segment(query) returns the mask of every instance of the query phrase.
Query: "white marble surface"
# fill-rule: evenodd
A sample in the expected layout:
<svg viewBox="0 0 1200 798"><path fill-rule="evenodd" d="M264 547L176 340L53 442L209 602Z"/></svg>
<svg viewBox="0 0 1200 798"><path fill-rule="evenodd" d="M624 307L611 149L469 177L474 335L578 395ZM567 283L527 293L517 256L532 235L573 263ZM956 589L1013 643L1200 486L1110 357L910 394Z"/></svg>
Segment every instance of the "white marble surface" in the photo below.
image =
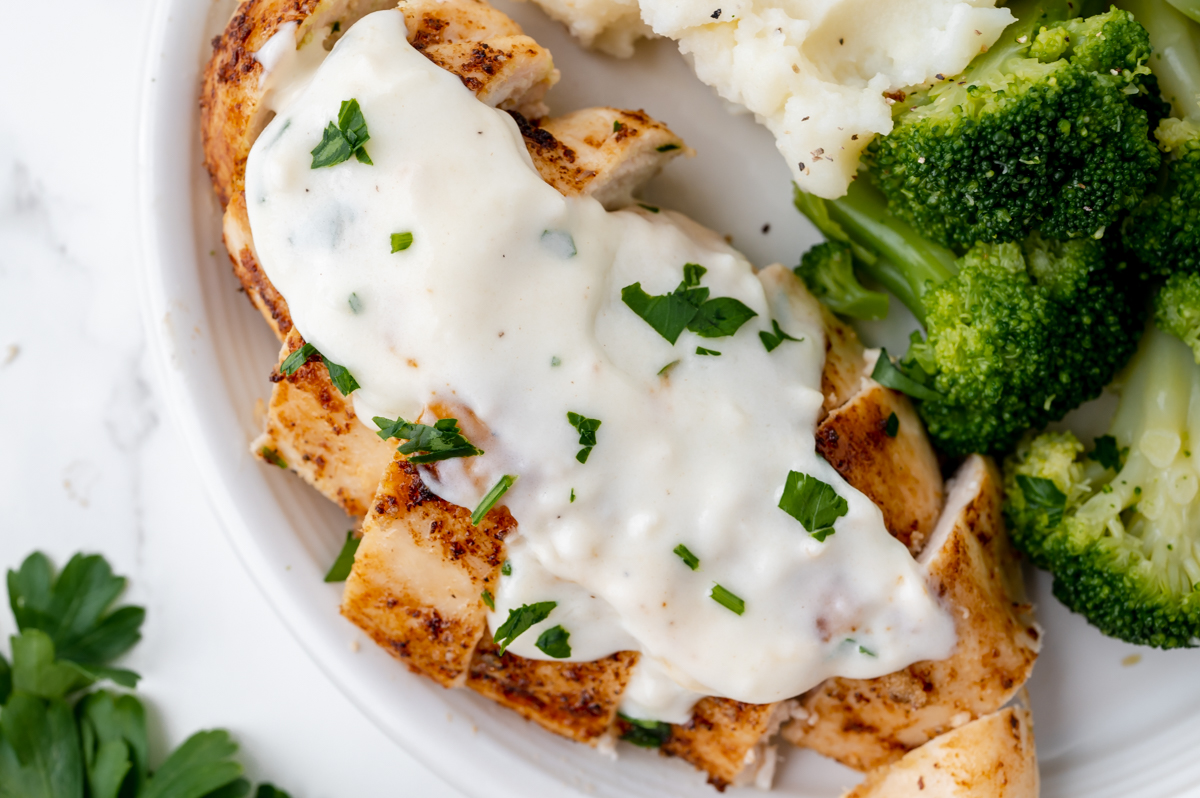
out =
<svg viewBox="0 0 1200 798"><path fill-rule="evenodd" d="M42 549L61 565L75 551L101 552L132 582L125 598L148 608L143 641L128 658L128 666L144 675L140 693L149 706L155 759L200 728L227 727L242 745L242 760L252 778L272 780L299 798L351 795L455 796L459 795L387 739L341 695L288 634L247 576L208 506L189 455L169 422L149 359L136 287L137 261L134 168L138 89L150 0L105 4L65 0L21 7L22 33L0 50L0 408L0 568L15 567L31 550ZM5 601L0 612L0 634L7 638L14 626ZM57 38L48 49L46 31Z"/></svg>

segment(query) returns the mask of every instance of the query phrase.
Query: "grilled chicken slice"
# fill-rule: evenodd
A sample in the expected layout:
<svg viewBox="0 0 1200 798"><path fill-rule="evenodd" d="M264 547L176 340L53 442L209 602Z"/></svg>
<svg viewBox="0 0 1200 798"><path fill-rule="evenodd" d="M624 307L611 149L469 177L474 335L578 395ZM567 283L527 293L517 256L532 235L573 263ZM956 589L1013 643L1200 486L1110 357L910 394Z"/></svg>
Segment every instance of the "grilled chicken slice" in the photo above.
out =
<svg viewBox="0 0 1200 798"><path fill-rule="evenodd" d="M1001 513L1001 479L991 460L975 454L962 465L949 486L946 508L919 559L931 589L956 616L957 646L950 659L921 662L893 674L870 680L833 678L801 697L796 719L785 725L782 736L795 744L813 749L858 770L870 770L893 762L934 737L1002 707L1017 693L1032 671L1040 643L1040 632L1029 616L1030 607L1023 602L1019 571L1008 541Z"/></svg>
<svg viewBox="0 0 1200 798"><path fill-rule="evenodd" d="M635 652L619 652L596 662L570 663L526 659L507 652L501 654L497 645L484 634L476 648L467 678L467 686L484 696L515 711L552 732L576 741L595 745L609 734L616 719L618 704L638 657Z"/></svg>
<svg viewBox="0 0 1200 798"><path fill-rule="evenodd" d="M775 748L769 742L789 714L791 701L757 705L719 698L709 697L697 702L690 723L671 726L671 733L660 749L663 754L681 758L708 774L708 782L722 792L729 785L770 787L776 762Z"/></svg>
<svg viewBox="0 0 1200 798"><path fill-rule="evenodd" d="M457 0L450 2L435 0L403 0L398 7L405 15L409 42L432 62L458 76L466 87L486 104L533 118L546 116L547 110L542 100L545 94L560 78L550 53L525 34L514 20L481 0Z"/></svg>
<svg viewBox="0 0 1200 798"><path fill-rule="evenodd" d="M273 453L282 458L288 466L351 516L363 516L368 512L383 473L391 461L395 447L382 440L357 417L351 399L343 396L331 382L326 368L318 357L288 376L277 369L271 375L274 385L267 409L267 420L263 434L252 443L252 451L270 463ZM279 364L305 344L294 328L288 334L280 353Z"/></svg>
<svg viewBox="0 0 1200 798"><path fill-rule="evenodd" d="M633 203L633 194L662 168L665 159L693 153L678 136L644 112L599 107L580 110L533 124L519 114L514 114L536 166L543 179L565 195L590 194L610 211Z"/></svg>
<svg viewBox="0 0 1200 798"><path fill-rule="evenodd" d="M906 396L882 386L870 378L862 378L862 389L848 401L835 409L820 423L816 435L817 451L846 479L880 507L889 532L906 545L914 556L918 555L941 514L944 500L939 466L919 417Z"/></svg>
<svg viewBox="0 0 1200 798"><path fill-rule="evenodd" d="M476 645L487 628L483 591L494 591L503 561L503 540L517 525L505 508L492 509L478 527L470 523L471 512L428 493L414 467L398 452L386 470L362 529L362 538L343 594L342 613L412 669L450 688L464 684Z"/></svg>
<svg viewBox="0 0 1200 798"><path fill-rule="evenodd" d="M1036 798L1039 794L1039 779L1031 714L1026 708L1010 707L978 719L945 734L908 753L895 763L871 772L863 782L843 798Z"/></svg>

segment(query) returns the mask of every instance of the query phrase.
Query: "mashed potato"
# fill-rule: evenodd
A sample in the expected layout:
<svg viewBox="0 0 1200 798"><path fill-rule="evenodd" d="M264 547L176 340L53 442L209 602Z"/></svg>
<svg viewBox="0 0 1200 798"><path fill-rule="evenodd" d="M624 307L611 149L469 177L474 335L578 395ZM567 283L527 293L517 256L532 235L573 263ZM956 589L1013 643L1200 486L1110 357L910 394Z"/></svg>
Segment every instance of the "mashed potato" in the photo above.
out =
<svg viewBox="0 0 1200 798"><path fill-rule="evenodd" d="M827 199L843 196L856 170L861 152L874 136L892 130L889 93L960 73L974 56L992 45L1013 18L1008 9L995 7L995 0L639 0L534 0L553 17L563 22L586 44L617 55L630 55L634 41L649 31L678 41L680 50L692 59L697 75L724 98L746 108L771 130L800 188Z"/></svg>

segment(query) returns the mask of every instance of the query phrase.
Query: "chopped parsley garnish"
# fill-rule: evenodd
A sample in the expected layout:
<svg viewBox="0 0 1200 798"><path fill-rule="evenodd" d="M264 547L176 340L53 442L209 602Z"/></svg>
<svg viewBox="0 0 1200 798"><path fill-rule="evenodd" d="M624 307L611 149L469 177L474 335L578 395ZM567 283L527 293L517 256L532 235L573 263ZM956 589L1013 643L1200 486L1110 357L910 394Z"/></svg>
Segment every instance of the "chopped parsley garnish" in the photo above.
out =
<svg viewBox="0 0 1200 798"><path fill-rule="evenodd" d="M551 367L557 367L561 365L562 361L558 356L552 356L550 363Z"/></svg>
<svg viewBox="0 0 1200 798"><path fill-rule="evenodd" d="M731 297L709 298L709 289L698 284L708 270L697 264L689 263L684 265L684 279L671 294L655 296L646 293L638 282L623 288L621 294L623 302L636 314L673 345L683 330L687 329L705 338L731 337L747 320L758 315L743 303Z"/></svg>
<svg viewBox="0 0 1200 798"><path fill-rule="evenodd" d="M362 163L372 166L372 162L365 148L365 143L371 138L357 99L342 102L339 112L337 124L330 122L323 134L322 140L311 153L313 158L311 168L314 169L336 165L346 161L352 156Z"/></svg>
<svg viewBox="0 0 1200 798"><path fill-rule="evenodd" d="M259 451L259 454L266 462L285 470L289 467L283 457L279 455L277 451L264 445Z"/></svg>
<svg viewBox="0 0 1200 798"><path fill-rule="evenodd" d="M745 605L744 600L737 596L720 585L715 583L710 592L710 597L715 601L736 614L740 616L744 613Z"/></svg>
<svg viewBox="0 0 1200 798"><path fill-rule="evenodd" d="M570 503L574 503L576 499L576 495L574 489L572 488L570 492L569 504Z"/></svg>
<svg viewBox="0 0 1200 798"><path fill-rule="evenodd" d="M778 506L801 523L803 527L819 541L823 541L835 531L833 525L836 519L848 513L848 503L831 486L816 478L796 471L789 471L782 497Z"/></svg>
<svg viewBox="0 0 1200 798"><path fill-rule="evenodd" d="M1128 452L1128 448L1122 449L1118 447L1115 437L1108 434L1095 439L1093 451L1087 454L1088 459L1095 461L1105 468L1115 471L1120 471L1124 457ZM1185 452L1185 457L1191 454Z"/></svg>
<svg viewBox="0 0 1200 798"><path fill-rule="evenodd" d="M360 386L348 369L332 362L323 356L321 357L327 369L331 381L338 389L340 393L345 396L360 388Z"/></svg>
<svg viewBox="0 0 1200 798"><path fill-rule="evenodd" d="M620 739L643 748L659 748L669 740L671 735L671 724L661 721L636 719L620 714L619 718L630 726L622 735Z"/></svg>
<svg viewBox="0 0 1200 798"><path fill-rule="evenodd" d="M348 395L361 387L351 373L344 367L334 363L320 354L316 348L310 343L306 343L287 357L279 367L280 372L286 376L291 376L315 356L320 357L326 368L330 378L333 383L343 395Z"/></svg>
<svg viewBox="0 0 1200 798"><path fill-rule="evenodd" d="M356 538L352 530L347 532L345 541L342 548L329 571L324 578L325 583L344 582L351 572L356 552L361 542L361 538Z"/></svg>
<svg viewBox="0 0 1200 798"><path fill-rule="evenodd" d="M660 208L658 207L642 203L638 203L639 207L656 214L660 212Z"/></svg>
<svg viewBox="0 0 1200 798"><path fill-rule="evenodd" d="M510 576L512 573L512 565L510 560L505 560L501 567L501 574L504 576Z"/></svg>
<svg viewBox="0 0 1200 798"><path fill-rule="evenodd" d="M618 132L624 128L624 125L620 121L614 120L613 125L613 129L612 127L613 132Z"/></svg>
<svg viewBox="0 0 1200 798"><path fill-rule="evenodd" d="M488 608L494 611L495 607L494 598L490 591L485 589L481 594L481 599Z"/></svg>
<svg viewBox="0 0 1200 798"><path fill-rule="evenodd" d="M798 342L805 340L802 338L796 338L788 334L782 330L777 320L772 320L773 332L763 331L759 331L759 336L767 352L771 352L786 340Z"/></svg>
<svg viewBox="0 0 1200 798"><path fill-rule="evenodd" d="M886 421L884 427L884 431L887 436L894 439L898 434L900 423L899 419L896 413L892 412Z"/></svg>
<svg viewBox="0 0 1200 798"><path fill-rule="evenodd" d="M878 655L860 644L858 647L858 651L863 654L874 658Z"/></svg>
<svg viewBox="0 0 1200 798"><path fill-rule="evenodd" d="M336 33L340 31L341 25L340 21L335 21L331 27L331 32Z"/></svg>
<svg viewBox="0 0 1200 798"><path fill-rule="evenodd" d="M412 245L414 238L411 232L392 233L390 237L391 245L391 254L406 250Z"/></svg>
<svg viewBox="0 0 1200 798"><path fill-rule="evenodd" d="M1047 525L1051 528L1057 527L1061 521L1064 513L1067 497L1052 480L1046 478L1034 477L1023 474L1017 474L1016 480L1024 495L1025 501L1034 507L1044 510L1047 514ZM1135 488L1134 495L1140 495L1140 488Z"/></svg>
<svg viewBox="0 0 1200 798"><path fill-rule="evenodd" d="M584 447L577 453L576 458L581 464L586 463L591 451L597 443L596 433L602 422L597 419L592 419L574 412L567 412L568 422L579 432L579 444Z"/></svg>
<svg viewBox="0 0 1200 798"><path fill-rule="evenodd" d="M683 544L679 544L673 549L673 553L675 554L693 571L697 570L700 564L700 560Z"/></svg>
<svg viewBox="0 0 1200 798"><path fill-rule="evenodd" d="M484 453L465 438L458 427L456 418L438 419L433 426L408 422L402 418L391 420L384 417L374 417L373 421L380 429L377 435L384 440L394 438L407 441L397 448L399 452L406 455L409 463L422 464L460 457L478 456Z"/></svg>
<svg viewBox="0 0 1200 798"><path fill-rule="evenodd" d="M882 349L872 373L870 377L883 386L899 391L915 399L934 401L942 399L942 395L920 383L900 370L891 360L886 349Z"/></svg>
<svg viewBox="0 0 1200 798"><path fill-rule="evenodd" d="M563 659L571 656L571 648L568 641L570 633L561 626L557 625L543 632L535 643L536 647L548 656L558 659Z"/></svg>
<svg viewBox="0 0 1200 798"><path fill-rule="evenodd" d="M355 315L361 313L363 307L361 299L358 297L357 293L352 292L348 299L348 303L351 310Z"/></svg>
<svg viewBox="0 0 1200 798"><path fill-rule="evenodd" d="M552 230L546 229L541 235L541 244L554 254L565 259L573 257L578 253L573 237L569 232L562 230Z"/></svg>
<svg viewBox="0 0 1200 798"><path fill-rule="evenodd" d="M719 351L708 349L701 347L696 347L695 354L699 356L720 356L722 353Z"/></svg>
<svg viewBox="0 0 1200 798"><path fill-rule="evenodd" d="M517 479L517 475L503 475L480 502L471 515L471 521L473 525L477 526L498 501L511 487Z"/></svg>
<svg viewBox="0 0 1200 798"><path fill-rule="evenodd" d="M282 374L286 376L291 376L311 358L314 356L320 356L314 345L306 342L302 347L291 353L282 363L279 369Z"/></svg>
<svg viewBox="0 0 1200 798"><path fill-rule="evenodd" d="M668 374L675 366L679 364L680 360L674 360L667 364L663 367L657 372L657 376L664 376Z"/></svg>
<svg viewBox="0 0 1200 798"><path fill-rule="evenodd" d="M659 146L655 149L661 153L675 150L680 149L680 145L676 143L670 143Z"/></svg>
<svg viewBox="0 0 1200 798"><path fill-rule="evenodd" d="M497 630L494 636L494 641L500 645L500 653L503 654L511 643L534 625L546 619L557 605L556 601L545 601L519 607L509 611L509 616Z"/></svg>
<svg viewBox="0 0 1200 798"><path fill-rule="evenodd" d="M716 338L734 335L741 326L758 314L739 300L729 297L720 297L703 302L696 315L688 325L688 329L705 338Z"/></svg>

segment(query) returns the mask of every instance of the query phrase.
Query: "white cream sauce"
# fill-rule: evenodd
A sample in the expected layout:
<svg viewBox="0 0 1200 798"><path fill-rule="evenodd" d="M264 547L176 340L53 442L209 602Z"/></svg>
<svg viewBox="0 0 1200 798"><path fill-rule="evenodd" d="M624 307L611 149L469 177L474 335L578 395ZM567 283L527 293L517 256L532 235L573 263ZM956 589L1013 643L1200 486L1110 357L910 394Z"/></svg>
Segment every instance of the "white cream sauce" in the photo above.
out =
<svg viewBox="0 0 1200 798"><path fill-rule="evenodd" d="M793 697L830 676L872 677L949 654L955 643L953 621L928 592L915 562L884 528L880 511L815 453L814 432L820 411L824 334L817 306L782 266L759 272L717 236L678 214L635 209L608 213L591 198L565 198L539 178L512 119L477 100L454 78L408 46L402 13L382 10L356 23L259 138L247 164L246 199L259 258L307 341L357 377L356 408L363 419L378 415L433 422L435 404L455 415L484 455L443 462L423 472L433 492L470 509L506 473L520 478L502 499L520 525L506 543L513 573L501 578L490 623L495 630L515 607L552 600L558 607L509 647L524 657L548 659L534 644L542 631L560 624L570 633L571 660L592 660L625 649L644 653L622 709L634 717L682 721L702 694L762 703ZM759 314L730 337L705 339L685 330L674 347L621 301L621 288L638 281L649 294L666 294L681 283L684 263L701 263L712 297L736 297ZM850 506L821 543L778 505L790 469L831 484ZM350 97L358 100L369 129L371 166L354 161L312 170L310 152ZM602 421L587 464L577 463L578 433L567 421L568 410ZM774 319L795 338L768 353L758 337ZM741 616L709 597L717 583L746 602ZM672 551L681 542L701 560L694 572ZM390 236L411 231L412 247L392 254ZM720 351L720 356L697 355L697 347Z"/></svg>

